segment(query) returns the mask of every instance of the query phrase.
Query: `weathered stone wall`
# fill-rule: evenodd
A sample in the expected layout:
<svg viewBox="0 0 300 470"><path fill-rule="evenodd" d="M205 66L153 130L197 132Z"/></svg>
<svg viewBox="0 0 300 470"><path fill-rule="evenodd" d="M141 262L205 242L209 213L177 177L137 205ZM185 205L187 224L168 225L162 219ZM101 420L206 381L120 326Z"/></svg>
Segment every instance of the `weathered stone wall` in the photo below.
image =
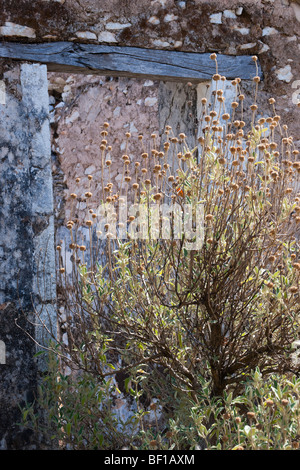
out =
<svg viewBox="0 0 300 470"><path fill-rule="evenodd" d="M52 185L50 158L50 135L48 109L47 74L45 66L24 64L11 66L1 64L1 78L5 86L5 103L0 104L0 257L1 266L0 299L0 340L5 344L5 355L0 366L0 449L12 449L27 448L32 445L30 433L17 426L21 419L19 406L32 401L41 367L35 362L33 357L36 351L36 344L28 335L40 342L45 330L34 325L39 322L32 311L42 312L41 320L49 326L51 322L55 329L55 301L56 297L54 247L54 227Z"/></svg>
<svg viewBox="0 0 300 470"><path fill-rule="evenodd" d="M125 0L100 1L96 0L54 0L22 1L3 0L0 12L0 36L7 41L30 42L69 41L82 43L105 44L194 52L214 52L231 55L249 54L258 56L264 77L259 86L259 110L262 116L271 112L268 101L271 96L276 99L276 111L287 125L297 147L300 143L299 119L300 111L295 105L300 98L300 63L299 59L300 1L282 0L188 0L184 1L172 0L133 1ZM88 174L97 174L101 124L107 119L111 124L112 165L111 170L113 184L117 184L120 177L120 160L125 132L131 130L133 135L139 132L150 135L152 131L164 132L162 124L170 124L167 107L172 101L171 86L167 84L163 91L164 83L135 80L98 77L86 77L49 74L51 94L55 87L61 87L59 103L52 96L53 118L53 171L55 183L56 209L57 218L61 220L68 218L68 211L64 213L66 191L73 191L76 176L81 176L80 191L86 186ZM254 90L251 82L246 81L242 86L248 107ZM131 154L136 156L139 152L138 145L131 144ZM187 110L177 108L176 113L181 112L186 122ZM186 87L186 102L190 101ZM95 190L94 197L99 198ZM191 111L195 114L195 106Z"/></svg>
<svg viewBox="0 0 300 470"><path fill-rule="evenodd" d="M45 42L58 40L110 44L124 46L135 46L148 48L197 52L215 52L232 55L241 54L258 54L264 75L264 81L261 87L262 91L272 92L277 99L277 108L283 119L290 127L292 134L297 133L297 123L300 111L295 109L295 101L300 88L296 81L300 79L299 42L300 20L300 2L288 0L210 0L188 0L184 1L172 0L104 0L37 0L33 2L29 0L3 0L1 4L0 17L0 37L10 41Z"/></svg>
<svg viewBox="0 0 300 470"><path fill-rule="evenodd" d="M259 107L262 116L270 113L268 97L276 98L276 110L288 127L298 149L300 144L299 118L300 109L295 106L300 97L300 63L299 59L300 1L280 0L153 0L35 0L2 0L0 8L0 40L33 43L37 42L66 41L194 52L214 52L231 55L258 55L264 77L259 86ZM48 306L47 316L54 318L54 254L51 245L54 235L50 162L50 135L47 130L46 67L19 65L12 61L4 61L0 69L6 88L6 106L0 106L0 153L2 191L1 196L0 256L1 260L0 324L0 341L4 341L6 364L1 364L0 413L0 448L19 448L30 446L30 437L17 429L19 403L30 398L36 385L37 369L32 357L35 350L34 344L15 324L15 319L35 337L39 339L39 333L20 316L21 312L17 299L17 273L19 272L22 306L27 313L31 311L33 293L38 308ZM195 89L166 83L146 80L114 79L92 76L83 77L49 74L50 110L52 114L52 170L54 179L55 213L57 225L63 224L69 215L66 194L75 189L74 181L77 175L81 177L79 191L83 191L89 174L93 175L93 185L97 178L101 125L106 120L111 122L112 166L112 180L117 184L120 177L119 161L124 149L124 135L127 130L136 138L139 132L149 136L154 131L161 131L172 117L168 112L168 103L173 103L175 114L181 112L186 126L190 112L195 114ZM43 273L38 269L38 253L43 252L48 245L47 269ZM247 81L241 85L248 106L251 102L253 84ZM133 157L141 153L137 142L129 149ZM38 294L44 273L48 283ZM3 347L0 356L3 362ZM189 111L188 102L193 103Z"/></svg>

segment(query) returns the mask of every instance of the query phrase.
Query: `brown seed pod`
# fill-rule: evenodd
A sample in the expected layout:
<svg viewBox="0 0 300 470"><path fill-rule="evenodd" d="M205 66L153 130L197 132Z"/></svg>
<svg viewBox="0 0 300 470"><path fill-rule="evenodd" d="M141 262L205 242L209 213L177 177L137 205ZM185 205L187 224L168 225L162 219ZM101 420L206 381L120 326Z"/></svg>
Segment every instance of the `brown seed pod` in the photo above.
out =
<svg viewBox="0 0 300 470"><path fill-rule="evenodd" d="M221 75L219 74L214 74L212 78L213 78L214 81L220 81L221 79Z"/></svg>
<svg viewBox="0 0 300 470"><path fill-rule="evenodd" d="M155 440L151 440L149 443L149 444L151 447L155 447L157 445L157 441Z"/></svg>
<svg viewBox="0 0 300 470"><path fill-rule="evenodd" d="M289 291L292 293L297 293L298 291L298 287L297 286L293 286L289 288Z"/></svg>

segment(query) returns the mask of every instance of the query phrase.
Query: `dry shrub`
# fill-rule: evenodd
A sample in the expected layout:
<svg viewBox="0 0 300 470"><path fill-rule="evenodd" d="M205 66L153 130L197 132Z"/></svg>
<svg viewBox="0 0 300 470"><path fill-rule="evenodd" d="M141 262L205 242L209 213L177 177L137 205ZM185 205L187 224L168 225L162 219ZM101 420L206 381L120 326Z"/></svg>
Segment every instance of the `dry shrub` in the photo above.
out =
<svg viewBox="0 0 300 470"><path fill-rule="evenodd" d="M212 395L221 396L226 387L232 386L237 392L240 382L258 366L262 374L298 370L291 358L292 343L298 338L299 296L299 241L300 203L299 184L300 164L294 142L276 112L275 100L270 99L271 115L258 119L257 97L259 77L254 77L255 95L251 106L252 122L243 122L243 98L240 78L232 81L237 94L228 113L225 108L224 89L225 78L216 73L213 77L215 89L211 103L203 97L201 131L193 149L188 148L185 134L175 135L168 125L161 140L154 134L146 144L144 136L139 136L141 154L132 162L126 150L122 158L123 176L120 188L114 188L110 180L109 139L109 123L104 123L100 151L101 199L96 206L92 206L93 177L83 197L87 204L87 212L81 219L78 212L76 188L71 194L74 210L68 223L72 256L72 273L67 272L61 245L57 247L59 255L60 291L65 296L68 318L64 326L68 341L59 343L61 359L72 368L92 372L100 381L119 372L129 374L141 366L147 375L155 368L165 370L175 381L177 387L191 394L195 402L201 385L200 377L211 379ZM176 233L176 209L180 213L191 216L194 234ZM124 200L130 201L131 215L119 224L114 223L122 213ZM160 224L156 227L149 216L151 207L158 211ZM82 225L89 234L87 243L81 242L80 233ZM194 219L198 208L203 208L203 219ZM201 246L188 244L201 236ZM141 207L145 210L146 218L141 219ZM132 137L126 133L128 147Z"/></svg>

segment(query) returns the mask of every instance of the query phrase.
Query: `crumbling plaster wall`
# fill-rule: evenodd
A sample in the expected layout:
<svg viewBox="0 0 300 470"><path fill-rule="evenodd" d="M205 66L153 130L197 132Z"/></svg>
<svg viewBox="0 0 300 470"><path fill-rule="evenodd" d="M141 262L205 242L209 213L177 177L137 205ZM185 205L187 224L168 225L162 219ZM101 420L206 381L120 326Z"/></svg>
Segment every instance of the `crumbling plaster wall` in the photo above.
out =
<svg viewBox="0 0 300 470"><path fill-rule="evenodd" d="M0 12L0 37L6 41L34 42L66 41L194 52L214 52L231 55L245 54L258 56L264 77L259 86L261 113L268 113L268 97L273 96L276 100L276 109L294 137L297 147L300 139L299 128L300 109L295 106L300 97L300 45L299 41L300 23L300 0L193 0L102 0L3 0ZM98 142L97 134L101 119L113 120L117 129L123 132L132 128L144 133L159 129L159 96L159 83L148 85L149 81L113 80L108 82L102 77L75 78L59 77L68 81L65 85L68 89L63 96L69 95L60 112L63 116L56 130L59 140L55 142L58 158L54 165L54 172L60 172L60 176L54 175L57 182L65 188L70 188L76 173L84 178L89 167L95 167L96 149ZM245 83L244 89L250 105L251 84ZM113 178L118 176L114 167ZM62 149L65 153L63 158L60 153Z"/></svg>
<svg viewBox="0 0 300 470"><path fill-rule="evenodd" d="M299 119L300 110L296 111L292 98L298 86L293 83L300 78L299 43L300 19L300 0L217 0L157 0L151 1L137 0L37 0L3 0L1 4L0 17L0 35L4 40L35 42L60 41L73 41L143 47L148 48L197 52L216 52L233 55L240 54L258 54L264 74L264 82L261 88L273 92L277 98L278 109L287 124L295 130L294 120Z"/></svg>
<svg viewBox="0 0 300 470"><path fill-rule="evenodd" d="M299 126L300 109L295 106L300 97L300 45L299 41L300 23L300 1L280 0L179 0L69 0L3 0L0 15L0 37L7 41L34 42L67 41L195 52L214 52L231 55L245 54L258 56L264 77L259 86L259 97L260 113L265 114L270 112L268 97L276 98L276 110L288 127L298 147L300 139ZM59 189L71 189L76 176L83 176L81 184L85 185L88 169L96 169L97 151L101 121L108 120L115 124L115 136L131 129L150 134L159 129L159 82L149 84L149 80L109 79L102 77L88 77L84 78L59 76L63 83L59 110L54 102L56 118L54 137L54 177ZM252 90L251 83L245 83L246 104L250 104ZM112 170L113 178L118 178L117 156L112 154L114 166ZM63 216L59 213L64 204L61 192L57 199L58 218ZM112 137L114 150L123 151L116 141L117 137ZM52 87L55 81L53 74L48 74ZM132 148L132 154L136 153L136 149Z"/></svg>
<svg viewBox="0 0 300 470"><path fill-rule="evenodd" d="M278 107L286 123L295 129L294 121L299 119L300 110L296 111L292 98L296 90L292 85L300 76L299 45L300 17L300 2L287 0L189 0L184 1L170 0L103 0L35 0L3 0L0 15L0 37L6 40L14 40L32 42L63 41L71 41L112 44L116 45L196 52L216 52L233 55L238 54L258 54L264 74L262 89L271 91L276 95Z"/></svg>

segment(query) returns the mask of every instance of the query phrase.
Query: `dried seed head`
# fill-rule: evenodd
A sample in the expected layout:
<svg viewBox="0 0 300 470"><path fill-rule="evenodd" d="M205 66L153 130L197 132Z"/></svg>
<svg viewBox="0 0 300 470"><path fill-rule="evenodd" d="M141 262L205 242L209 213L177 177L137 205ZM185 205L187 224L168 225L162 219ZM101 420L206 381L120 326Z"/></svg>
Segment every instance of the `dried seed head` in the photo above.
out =
<svg viewBox="0 0 300 470"><path fill-rule="evenodd" d="M265 402L265 405L268 407L272 407L274 404L273 400L269 399L268 398Z"/></svg>
<svg viewBox="0 0 300 470"><path fill-rule="evenodd" d="M221 75L219 74L214 74L212 78L213 78L214 81L217 81L221 80Z"/></svg>
<svg viewBox="0 0 300 470"><path fill-rule="evenodd" d="M289 291L292 293L297 293L298 291L298 287L297 286L293 286L289 288Z"/></svg>
<svg viewBox="0 0 300 470"><path fill-rule="evenodd" d="M229 120L230 118L230 114L226 113L225 112L222 116L222 119L225 120Z"/></svg>

